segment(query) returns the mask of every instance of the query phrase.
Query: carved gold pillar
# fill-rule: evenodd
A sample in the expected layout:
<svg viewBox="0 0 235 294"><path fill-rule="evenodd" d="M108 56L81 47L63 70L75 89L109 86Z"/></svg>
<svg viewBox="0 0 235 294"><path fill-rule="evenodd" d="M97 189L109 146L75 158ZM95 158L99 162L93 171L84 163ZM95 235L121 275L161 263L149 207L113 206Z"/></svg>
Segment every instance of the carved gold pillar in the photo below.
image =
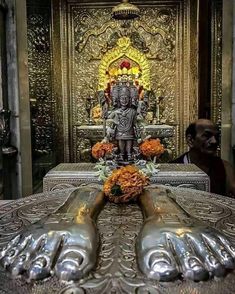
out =
<svg viewBox="0 0 235 294"><path fill-rule="evenodd" d="M222 97L222 40L222 0L215 0L212 2L211 17L211 92L211 120L215 123L220 126L221 124L221 119Z"/></svg>
<svg viewBox="0 0 235 294"><path fill-rule="evenodd" d="M231 115L232 99L232 72L233 60L232 56L233 52L233 1L229 0L223 0L223 44L222 49L223 47L222 58L222 108L221 139L221 157L226 160L231 161L232 159L231 137L232 127L232 119Z"/></svg>
<svg viewBox="0 0 235 294"><path fill-rule="evenodd" d="M180 134L180 144L179 153L183 152L187 149L187 145L185 141L185 131L189 124L191 122L195 121L198 117L198 53L198 22L198 17L197 13L198 8L198 4L197 0L189 0L185 2L185 23L184 32L185 38L182 47L187 55L187 58L185 58L183 66L185 73L185 75L183 79L185 84L184 93L184 104L183 108L180 113L181 121L181 126L182 126Z"/></svg>
<svg viewBox="0 0 235 294"><path fill-rule="evenodd" d="M65 13L66 11L65 6L61 0L52 0L52 44L53 66L52 76L53 88L53 93L55 101L55 112L56 136L56 142L57 150L56 148L57 158L57 162L69 162L70 158L69 149L68 124L68 110L67 89L65 86L66 82L65 73L66 65L64 60L62 60L62 48L67 48L66 42L64 38L64 22L66 17ZM61 45L63 41L63 46Z"/></svg>

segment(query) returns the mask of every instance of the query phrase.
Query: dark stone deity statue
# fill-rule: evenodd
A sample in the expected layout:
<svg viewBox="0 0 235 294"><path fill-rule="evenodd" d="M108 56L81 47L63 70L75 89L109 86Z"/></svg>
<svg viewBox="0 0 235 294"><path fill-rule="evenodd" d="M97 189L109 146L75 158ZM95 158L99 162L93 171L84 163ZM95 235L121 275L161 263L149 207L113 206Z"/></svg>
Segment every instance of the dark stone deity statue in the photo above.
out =
<svg viewBox="0 0 235 294"><path fill-rule="evenodd" d="M131 162L133 159L133 148L136 142L140 137L141 133L140 122L143 118L145 110L147 105L146 101L139 101L139 96L137 87L133 83L132 81L120 81L112 86L111 93L111 100L112 106L108 112L107 104L101 92L100 96L101 98L100 100L103 112L103 119L107 118L109 125L107 128L107 132L106 137L108 141L112 141L116 140L118 147L118 162ZM146 105L143 108L143 102Z"/></svg>
<svg viewBox="0 0 235 294"><path fill-rule="evenodd" d="M110 114L110 118L114 118L114 126L113 139L116 139L118 143L119 153L119 160L123 161L124 160L131 161L133 158L133 147L134 143L137 139L138 135L137 116L138 98L138 94L137 90L135 86L124 83L119 83L114 86L111 92L111 96L113 105L113 109Z"/></svg>

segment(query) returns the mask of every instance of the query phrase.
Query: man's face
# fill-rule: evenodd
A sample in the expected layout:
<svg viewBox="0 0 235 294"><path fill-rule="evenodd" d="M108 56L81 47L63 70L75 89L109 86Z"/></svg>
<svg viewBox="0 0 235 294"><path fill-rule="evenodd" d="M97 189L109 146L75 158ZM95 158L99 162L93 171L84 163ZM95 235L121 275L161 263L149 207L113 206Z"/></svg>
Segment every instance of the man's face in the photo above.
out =
<svg viewBox="0 0 235 294"><path fill-rule="evenodd" d="M204 154L211 155L216 155L216 152L218 144L219 138L219 134L217 128L212 124L207 123L203 124L200 124L196 126L196 135L194 139L192 141L192 148L193 148L199 151Z"/></svg>

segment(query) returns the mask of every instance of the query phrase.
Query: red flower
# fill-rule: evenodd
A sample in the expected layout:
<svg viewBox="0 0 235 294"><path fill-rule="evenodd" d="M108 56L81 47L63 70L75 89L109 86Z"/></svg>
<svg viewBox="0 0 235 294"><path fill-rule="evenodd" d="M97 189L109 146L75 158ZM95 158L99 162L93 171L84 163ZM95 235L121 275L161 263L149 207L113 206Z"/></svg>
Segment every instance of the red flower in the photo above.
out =
<svg viewBox="0 0 235 294"><path fill-rule="evenodd" d="M120 64L120 68L123 69L124 67L128 69L129 70L131 66L129 61L125 60Z"/></svg>

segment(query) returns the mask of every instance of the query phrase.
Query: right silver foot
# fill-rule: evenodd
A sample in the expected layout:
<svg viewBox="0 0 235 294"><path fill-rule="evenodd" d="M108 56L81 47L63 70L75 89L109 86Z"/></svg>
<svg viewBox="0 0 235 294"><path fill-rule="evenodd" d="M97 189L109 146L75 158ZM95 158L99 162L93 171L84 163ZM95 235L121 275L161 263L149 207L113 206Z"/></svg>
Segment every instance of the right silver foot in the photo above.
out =
<svg viewBox="0 0 235 294"><path fill-rule="evenodd" d="M207 226L194 219L189 217L177 208L175 203L163 193L158 197L159 190L155 189L149 191L150 195L154 193L156 201L153 210L154 214L146 219L138 238L137 245L137 257L139 266L142 272L150 278L162 281L171 281L181 275L186 279L197 281L205 280L211 277L215 276L219 277L224 275L227 269L235 269L235 249L225 236L214 229ZM146 212L151 206L151 196L145 194L146 198L142 202L143 208Z"/></svg>
<svg viewBox="0 0 235 294"><path fill-rule="evenodd" d="M173 218L171 225L163 226L157 221L153 220L147 220L138 238L138 258L140 269L150 278L162 281L170 281L181 275L186 279L197 281L205 280L211 277L215 276L219 277L224 275L227 269L235 269L235 249L229 241L223 236L210 228L193 224L186 226L173 224Z"/></svg>

